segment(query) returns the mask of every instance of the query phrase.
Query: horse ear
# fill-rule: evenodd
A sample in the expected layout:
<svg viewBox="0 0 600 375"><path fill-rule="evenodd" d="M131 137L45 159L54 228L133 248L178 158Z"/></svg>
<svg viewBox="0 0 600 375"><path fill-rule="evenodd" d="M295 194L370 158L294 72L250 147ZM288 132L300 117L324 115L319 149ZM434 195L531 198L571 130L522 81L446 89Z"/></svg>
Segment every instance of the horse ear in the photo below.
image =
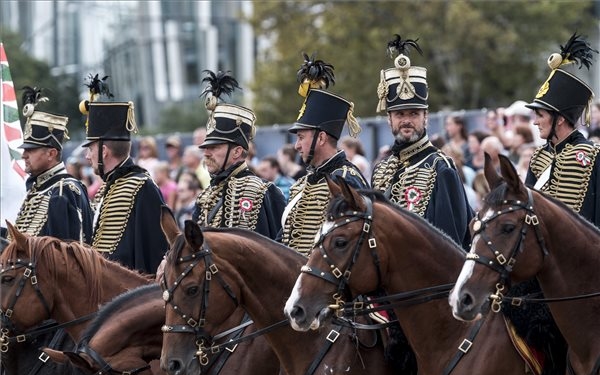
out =
<svg viewBox="0 0 600 375"><path fill-rule="evenodd" d="M181 233L172 212L168 207L163 205L161 208L161 227L170 246L172 246L177 236Z"/></svg>
<svg viewBox="0 0 600 375"><path fill-rule="evenodd" d="M490 155L486 152L484 152L484 175L486 179L491 191L495 188L502 182L502 178L496 170L493 162Z"/></svg>
<svg viewBox="0 0 600 375"><path fill-rule="evenodd" d="M6 222L10 238L17 243L17 246L21 249L26 249L27 247L27 236L19 231L17 227L12 224L7 220Z"/></svg>
<svg viewBox="0 0 600 375"><path fill-rule="evenodd" d="M516 193L522 190L524 186L516 171L516 170L509 158L503 155L499 155L501 171L502 176L507 183L510 190Z"/></svg>
<svg viewBox="0 0 600 375"><path fill-rule="evenodd" d="M185 237L188 244L196 251L197 251L201 248L204 241L203 236L201 229L198 224L191 220L185 220Z"/></svg>
<svg viewBox="0 0 600 375"><path fill-rule="evenodd" d="M349 205L351 207L355 210L360 211L364 210L364 206L363 201L361 197L357 191L353 188L340 176L335 176L338 182L345 200Z"/></svg>
<svg viewBox="0 0 600 375"><path fill-rule="evenodd" d="M329 175L325 175L325 178L330 192L333 197L336 197L340 195L341 194L341 190L339 186Z"/></svg>

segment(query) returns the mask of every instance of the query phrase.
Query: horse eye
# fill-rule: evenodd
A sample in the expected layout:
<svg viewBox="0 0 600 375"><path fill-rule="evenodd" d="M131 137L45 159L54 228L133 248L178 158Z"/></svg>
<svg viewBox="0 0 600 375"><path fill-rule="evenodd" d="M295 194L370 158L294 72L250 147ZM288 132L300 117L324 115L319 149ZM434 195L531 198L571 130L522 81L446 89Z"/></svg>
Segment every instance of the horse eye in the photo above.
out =
<svg viewBox="0 0 600 375"><path fill-rule="evenodd" d="M6 275L2 277L1 282L3 284L10 284L14 281L14 277L9 275Z"/></svg>
<svg viewBox="0 0 600 375"><path fill-rule="evenodd" d="M338 248L342 248L346 246L348 242L345 238L344 238L339 237L334 240L334 246Z"/></svg>
<svg viewBox="0 0 600 375"><path fill-rule="evenodd" d="M508 223L502 225L501 230L503 234L509 234L514 231L514 230L516 226L513 224Z"/></svg>
<svg viewBox="0 0 600 375"><path fill-rule="evenodd" d="M192 286L186 289L186 294L191 297L192 297L196 296L199 292L199 287L197 286Z"/></svg>

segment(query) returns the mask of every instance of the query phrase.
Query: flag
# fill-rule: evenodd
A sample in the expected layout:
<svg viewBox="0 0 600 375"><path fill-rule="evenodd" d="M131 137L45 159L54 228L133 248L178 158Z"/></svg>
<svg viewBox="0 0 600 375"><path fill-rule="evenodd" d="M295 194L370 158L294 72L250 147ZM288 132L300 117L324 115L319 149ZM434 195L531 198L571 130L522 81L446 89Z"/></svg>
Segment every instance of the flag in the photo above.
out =
<svg viewBox="0 0 600 375"><path fill-rule="evenodd" d="M0 181L0 227L6 227L5 219L11 222L15 222L20 207L25 197L26 192L25 185L25 180L27 176L21 150L17 147L23 143L23 136L20 124L15 91L8 63L3 44L0 41L0 83L1 87L0 94L0 117L1 121L0 142L0 156L1 160Z"/></svg>

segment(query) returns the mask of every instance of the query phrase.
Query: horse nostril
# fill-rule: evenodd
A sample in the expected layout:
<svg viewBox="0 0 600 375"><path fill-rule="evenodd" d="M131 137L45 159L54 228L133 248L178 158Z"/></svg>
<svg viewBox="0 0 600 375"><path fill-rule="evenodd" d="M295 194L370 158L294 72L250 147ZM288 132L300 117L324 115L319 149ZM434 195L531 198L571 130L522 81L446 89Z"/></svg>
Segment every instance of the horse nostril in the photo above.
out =
<svg viewBox="0 0 600 375"><path fill-rule="evenodd" d="M473 304L473 300L472 296L469 293L465 292L461 295L461 297L460 302L463 306L468 307L472 305Z"/></svg>
<svg viewBox="0 0 600 375"><path fill-rule="evenodd" d="M298 305L294 305L294 306L290 315L291 317L292 318L298 321L303 321L305 318L305 311L302 307Z"/></svg>
<svg viewBox="0 0 600 375"><path fill-rule="evenodd" d="M173 359L168 361L168 365L167 370L168 373L174 375L178 375L183 366L181 360L177 359Z"/></svg>

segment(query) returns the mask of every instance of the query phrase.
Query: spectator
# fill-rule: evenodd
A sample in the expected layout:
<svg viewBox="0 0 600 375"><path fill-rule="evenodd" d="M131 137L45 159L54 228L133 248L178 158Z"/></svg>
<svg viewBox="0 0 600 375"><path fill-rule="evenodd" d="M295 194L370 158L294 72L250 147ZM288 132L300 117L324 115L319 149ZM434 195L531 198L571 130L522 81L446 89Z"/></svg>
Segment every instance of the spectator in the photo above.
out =
<svg viewBox="0 0 600 375"><path fill-rule="evenodd" d="M182 230L184 229L186 220L192 220L195 207L196 198L200 192L200 182L194 172L190 171L183 171L177 184L177 192L176 197L177 197L174 209L174 216L179 226Z"/></svg>
<svg viewBox="0 0 600 375"><path fill-rule="evenodd" d="M154 181L159 188L164 200L169 208L173 209L175 206L176 197L177 193L177 185L175 181L169 177L169 164L165 161L159 161L154 168Z"/></svg>
<svg viewBox="0 0 600 375"><path fill-rule="evenodd" d="M277 152L277 159L281 170L284 175L293 179L293 180L297 180L302 177L307 173L305 168L297 162L297 152L293 144L286 144L280 148Z"/></svg>
<svg viewBox="0 0 600 375"><path fill-rule="evenodd" d="M190 171L195 173L201 185L201 189L204 189L209 186L210 182L210 175L204 163L203 153L201 149L194 145L192 145L185 148L182 158L182 163L186 171Z"/></svg>
<svg viewBox="0 0 600 375"><path fill-rule="evenodd" d="M493 136L487 136L481 143L481 148L484 153L488 153L490 156L493 164L497 171L500 171L500 166L499 155L504 153L504 148L502 142L497 137Z"/></svg>
<svg viewBox="0 0 600 375"><path fill-rule="evenodd" d="M483 151L481 147L481 142L490 135L488 133L480 130L475 130L469 134L468 139L468 144L469 150L472 156L470 163L465 163L475 171L483 169L484 165L484 155Z"/></svg>
<svg viewBox="0 0 600 375"><path fill-rule="evenodd" d="M519 162L521 147L526 144L534 144L534 138L531 129L529 125L519 124L514 127L514 133L509 151L508 157L515 165Z"/></svg>
<svg viewBox="0 0 600 375"><path fill-rule="evenodd" d="M165 144L165 148L166 152L169 171L169 176L173 181L177 181L184 168L182 160L182 145L181 138L177 135L172 135L167 138Z"/></svg>
<svg viewBox="0 0 600 375"><path fill-rule="evenodd" d="M137 163L140 167L145 169L149 172L151 177L154 178L154 168L159 161L158 156L158 150L157 146L156 141L152 136L141 137L138 144L138 148Z"/></svg>
<svg viewBox="0 0 600 375"><path fill-rule="evenodd" d="M289 192L290 188L295 182L292 178L282 175L277 158L273 156L267 156L262 158L257 167L256 170L258 176L268 181L273 182L273 184L281 190L285 198L286 202L289 198Z"/></svg>
<svg viewBox="0 0 600 375"><path fill-rule="evenodd" d="M371 165L369 161L365 156L365 152L362 144L360 139L348 136L344 136L340 141L341 148L346 154L347 159L359 168L359 169L367 181L370 181L371 175Z"/></svg>
<svg viewBox="0 0 600 375"><path fill-rule="evenodd" d="M466 164L470 164L471 160L471 155L469 151L468 144L468 130L463 116L457 115L451 115L446 118L445 126L446 136L449 144L452 148L456 148L460 150L463 156L463 158Z"/></svg>

